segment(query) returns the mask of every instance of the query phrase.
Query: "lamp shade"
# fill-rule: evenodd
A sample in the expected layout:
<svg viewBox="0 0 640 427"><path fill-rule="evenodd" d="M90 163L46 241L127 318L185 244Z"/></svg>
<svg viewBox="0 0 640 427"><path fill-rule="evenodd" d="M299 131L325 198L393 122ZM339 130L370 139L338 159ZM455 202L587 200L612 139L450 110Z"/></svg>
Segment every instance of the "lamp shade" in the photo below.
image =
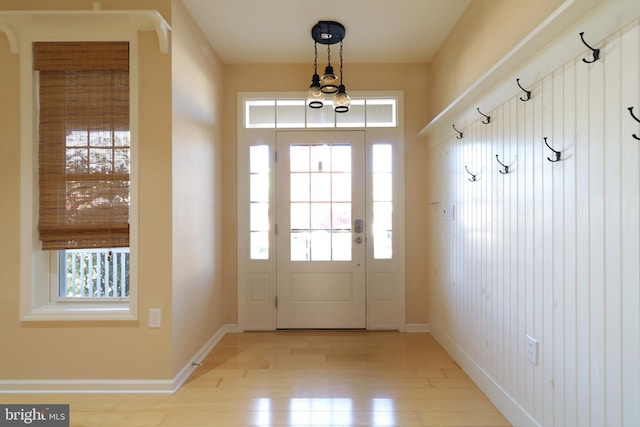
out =
<svg viewBox="0 0 640 427"><path fill-rule="evenodd" d="M336 113L343 113L348 112L351 104L350 96L346 92L346 87L342 84L339 87L338 92L335 96L333 102L334 109Z"/></svg>
<svg viewBox="0 0 640 427"><path fill-rule="evenodd" d="M309 89L307 97L307 102L309 107L314 108L322 108L324 104L324 95L321 90L320 83L320 78L318 74L314 74L312 78L312 82Z"/></svg>
<svg viewBox="0 0 640 427"><path fill-rule="evenodd" d="M337 92L339 88L338 88L339 80L334 71L332 66L328 65L325 69L325 73L320 79L320 83L321 91L326 94L332 94Z"/></svg>

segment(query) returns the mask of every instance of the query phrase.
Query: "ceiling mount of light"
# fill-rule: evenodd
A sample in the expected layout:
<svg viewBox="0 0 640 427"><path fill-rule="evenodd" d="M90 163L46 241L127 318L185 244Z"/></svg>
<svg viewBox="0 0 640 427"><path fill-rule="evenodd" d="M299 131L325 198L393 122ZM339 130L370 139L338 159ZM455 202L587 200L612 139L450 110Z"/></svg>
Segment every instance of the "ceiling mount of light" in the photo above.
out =
<svg viewBox="0 0 640 427"><path fill-rule="evenodd" d="M346 32L344 26L338 22L332 21L320 21L311 29L311 34L314 41L314 73L308 95L308 105L312 108L320 108L324 105L325 95L335 95L333 102L335 111L341 113L349 111L350 100L342 80L342 70L343 42ZM325 69L325 73L320 77L317 73L317 43L327 45L327 65ZM331 45L340 43L340 73L339 78L334 72L331 62Z"/></svg>

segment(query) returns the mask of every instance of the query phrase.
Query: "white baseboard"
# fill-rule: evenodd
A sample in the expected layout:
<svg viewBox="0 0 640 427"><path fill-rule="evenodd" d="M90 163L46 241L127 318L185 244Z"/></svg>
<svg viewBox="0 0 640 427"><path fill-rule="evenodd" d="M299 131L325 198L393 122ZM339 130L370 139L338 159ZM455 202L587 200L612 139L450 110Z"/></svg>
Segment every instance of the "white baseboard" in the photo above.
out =
<svg viewBox="0 0 640 427"><path fill-rule="evenodd" d="M405 332L408 333L428 333L430 332L430 328L428 323L407 323L405 327Z"/></svg>
<svg viewBox="0 0 640 427"><path fill-rule="evenodd" d="M209 353L227 333L233 333L237 331L237 325L227 324L218 330L206 344L195 354L172 380L172 388L170 392L173 393L179 389L189 377L200 365L200 364Z"/></svg>
<svg viewBox="0 0 640 427"><path fill-rule="evenodd" d="M220 328L208 341L185 365L172 379L162 380L102 380L98 379L82 380L0 380L0 394L29 394L52 393L133 393L156 394L171 394L177 391L189 377L194 370L198 368L199 364L227 333L237 332L237 325L228 324Z"/></svg>
<svg viewBox="0 0 640 427"><path fill-rule="evenodd" d="M431 328L431 333L438 342L460 366L512 425L522 427L541 427L538 423L510 396L459 346L455 342L450 336L436 326Z"/></svg>

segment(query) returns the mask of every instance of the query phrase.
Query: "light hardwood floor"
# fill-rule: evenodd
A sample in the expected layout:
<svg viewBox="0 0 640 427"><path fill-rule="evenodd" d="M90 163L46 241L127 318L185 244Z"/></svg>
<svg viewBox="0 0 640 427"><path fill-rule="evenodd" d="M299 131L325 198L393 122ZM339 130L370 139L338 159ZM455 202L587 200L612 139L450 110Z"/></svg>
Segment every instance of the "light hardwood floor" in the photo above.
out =
<svg viewBox="0 0 640 427"><path fill-rule="evenodd" d="M0 396L0 401L7 403L70 403L71 426L230 426L506 426L510 425L492 404L429 334L406 334L393 332L333 331L282 331L278 332L257 332L226 335L175 395L71 395Z"/></svg>

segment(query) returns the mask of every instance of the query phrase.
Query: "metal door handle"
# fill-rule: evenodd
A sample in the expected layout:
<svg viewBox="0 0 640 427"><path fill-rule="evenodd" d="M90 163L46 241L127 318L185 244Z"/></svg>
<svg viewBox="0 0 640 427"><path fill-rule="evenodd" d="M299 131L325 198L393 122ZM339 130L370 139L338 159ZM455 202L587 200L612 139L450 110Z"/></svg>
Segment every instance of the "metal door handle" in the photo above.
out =
<svg viewBox="0 0 640 427"><path fill-rule="evenodd" d="M353 241L358 244L361 244L363 241L362 237L358 236L359 237L356 237Z"/></svg>

